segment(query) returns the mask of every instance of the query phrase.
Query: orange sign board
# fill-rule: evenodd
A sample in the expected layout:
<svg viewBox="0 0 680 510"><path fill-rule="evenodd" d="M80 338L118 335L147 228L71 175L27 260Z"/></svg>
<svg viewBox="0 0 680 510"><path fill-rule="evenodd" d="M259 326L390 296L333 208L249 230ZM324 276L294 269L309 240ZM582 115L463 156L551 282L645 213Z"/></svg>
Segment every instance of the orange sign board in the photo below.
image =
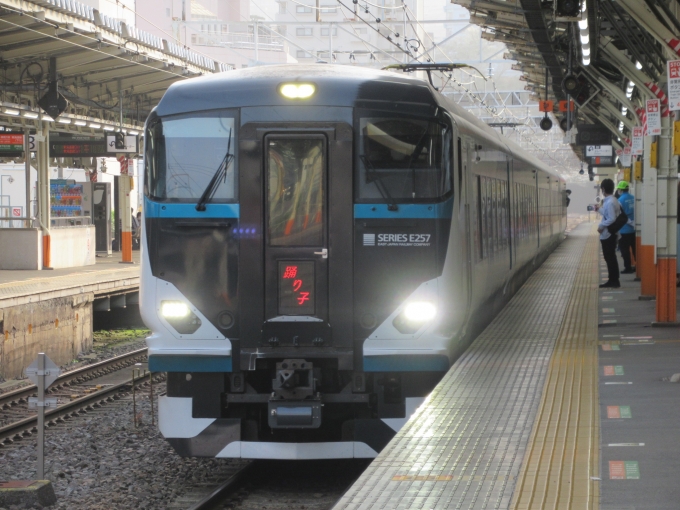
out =
<svg viewBox="0 0 680 510"><path fill-rule="evenodd" d="M543 101L539 101L539 111L542 112L552 112L554 107L554 102L551 100L547 100Z"/></svg>
<svg viewBox="0 0 680 510"><path fill-rule="evenodd" d="M566 112L567 110L567 101L565 100L561 100L558 107L560 112ZM574 111L575 107L573 101L569 101L569 109L570 111Z"/></svg>

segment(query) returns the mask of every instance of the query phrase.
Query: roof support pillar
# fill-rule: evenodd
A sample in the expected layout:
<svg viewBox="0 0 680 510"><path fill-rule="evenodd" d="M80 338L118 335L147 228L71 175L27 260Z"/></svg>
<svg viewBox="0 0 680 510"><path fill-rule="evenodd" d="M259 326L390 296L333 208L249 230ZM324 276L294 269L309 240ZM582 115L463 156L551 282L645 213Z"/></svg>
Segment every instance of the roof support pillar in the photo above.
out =
<svg viewBox="0 0 680 510"><path fill-rule="evenodd" d="M656 245L657 264L656 271L656 323L660 324L669 323L676 324L676 287L677 227L677 170L670 171L677 168L677 157L672 154L673 123L668 115L661 118L662 128L659 139L657 184Z"/></svg>
<svg viewBox="0 0 680 510"><path fill-rule="evenodd" d="M651 157L652 137L646 135L644 139L643 166L643 180L641 216L641 241L640 250L636 253L637 257L636 263L640 266L639 271L641 282L641 299L653 299L656 294L656 227L657 169L651 166Z"/></svg>
<svg viewBox="0 0 680 510"><path fill-rule="evenodd" d="M43 232L43 269L51 269L51 253L50 230L51 217L50 216L50 183L49 160L49 122L43 121L41 116L38 131L35 137L37 149L38 191L38 202L39 222Z"/></svg>

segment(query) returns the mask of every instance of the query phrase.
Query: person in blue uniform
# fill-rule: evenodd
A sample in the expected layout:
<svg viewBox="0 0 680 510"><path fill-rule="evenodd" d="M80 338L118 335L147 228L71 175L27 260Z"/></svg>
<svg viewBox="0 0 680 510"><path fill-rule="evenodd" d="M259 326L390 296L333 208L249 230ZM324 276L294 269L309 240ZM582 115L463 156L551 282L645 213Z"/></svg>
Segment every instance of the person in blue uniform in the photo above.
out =
<svg viewBox="0 0 680 510"><path fill-rule="evenodd" d="M616 256L617 234L611 234L606 227L613 223L621 212L621 207L619 203L613 195L614 191L614 182L610 179L604 179L601 184L600 187L605 198L602 202L600 209L602 216L602 220L598 226L603 255L608 269L608 281L598 287L603 288L619 288L620 286L618 261Z"/></svg>
<svg viewBox="0 0 680 510"><path fill-rule="evenodd" d="M619 232L621 236L618 242L619 247L624 263L624 268L620 274L630 274L635 273L635 268L631 263L631 250L634 258L636 257L634 210L635 197L629 191L629 183L626 181L620 181L617 186L617 191L620 193L617 200L628 217L628 223L622 227Z"/></svg>

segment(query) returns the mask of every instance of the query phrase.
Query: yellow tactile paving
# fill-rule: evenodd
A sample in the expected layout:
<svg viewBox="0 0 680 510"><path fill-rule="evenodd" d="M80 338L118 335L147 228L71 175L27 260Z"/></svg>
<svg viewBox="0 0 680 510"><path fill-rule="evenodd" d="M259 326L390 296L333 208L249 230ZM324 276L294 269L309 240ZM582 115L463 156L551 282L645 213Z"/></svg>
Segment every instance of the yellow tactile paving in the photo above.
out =
<svg viewBox="0 0 680 510"><path fill-rule="evenodd" d="M514 510L598 510L599 503L599 457L598 355L598 289L598 273L599 241L594 231L588 241L579 266L562 327L552 357L540 406L510 508Z"/></svg>

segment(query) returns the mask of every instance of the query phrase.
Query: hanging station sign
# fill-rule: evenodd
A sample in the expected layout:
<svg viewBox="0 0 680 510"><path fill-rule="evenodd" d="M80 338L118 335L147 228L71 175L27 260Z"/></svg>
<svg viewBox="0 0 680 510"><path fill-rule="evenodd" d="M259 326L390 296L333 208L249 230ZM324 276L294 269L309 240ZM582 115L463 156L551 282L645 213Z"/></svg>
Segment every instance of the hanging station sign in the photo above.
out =
<svg viewBox="0 0 680 510"><path fill-rule="evenodd" d="M111 156L107 149L105 137L93 137L61 133L50 135L50 146L49 157L102 157Z"/></svg>
<svg viewBox="0 0 680 510"><path fill-rule="evenodd" d="M613 147L610 145L586 145L586 157L605 156L612 156L613 152Z"/></svg>
<svg viewBox="0 0 680 510"><path fill-rule="evenodd" d="M621 163L623 167L630 167L632 162L632 160L631 147L625 147L622 152L622 154L620 157Z"/></svg>
<svg viewBox="0 0 680 510"><path fill-rule="evenodd" d="M0 133L0 156L21 155L24 149L24 135L15 133Z"/></svg>

